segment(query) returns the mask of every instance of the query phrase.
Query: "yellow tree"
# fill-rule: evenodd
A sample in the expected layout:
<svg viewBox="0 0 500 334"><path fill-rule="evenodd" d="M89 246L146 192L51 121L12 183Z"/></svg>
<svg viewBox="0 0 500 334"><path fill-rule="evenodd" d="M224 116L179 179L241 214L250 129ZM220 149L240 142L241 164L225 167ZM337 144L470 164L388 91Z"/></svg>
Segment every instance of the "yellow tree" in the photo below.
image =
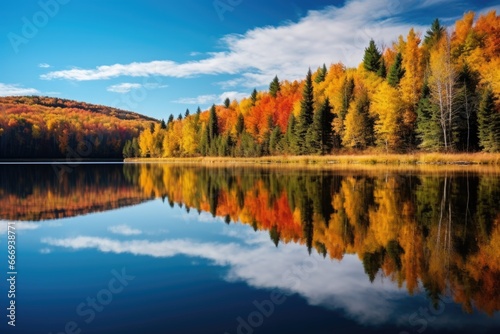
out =
<svg viewBox="0 0 500 334"><path fill-rule="evenodd" d="M407 36L407 40L401 48L405 51L401 52L403 57L402 66L405 72L405 74L400 83L402 99L404 103L413 108L418 103L420 96L420 94L423 84L424 73L422 61L422 51L419 45L421 41L420 37L415 32L412 28Z"/></svg>
<svg viewBox="0 0 500 334"><path fill-rule="evenodd" d="M182 126L181 147L182 151L185 155L190 156L194 155L196 152L198 144L197 137L197 130L194 117L189 117L184 120L183 128Z"/></svg>
<svg viewBox="0 0 500 334"><path fill-rule="evenodd" d="M374 95L370 110L371 112L376 118L374 129L377 142L385 147L386 151L398 149L401 141L402 111L403 102L401 100L396 88L394 88L385 81L383 81Z"/></svg>
<svg viewBox="0 0 500 334"><path fill-rule="evenodd" d="M143 131L142 131L139 137L139 144L140 152L142 157L150 157L152 153L151 150L153 146L153 134L150 128L147 128Z"/></svg>
<svg viewBox="0 0 500 334"><path fill-rule="evenodd" d="M424 60L423 51L420 46L421 40L412 28L408 34L406 43L401 43L400 47L402 56L402 67L405 73L400 82L400 92L404 103L402 113L402 135L408 146L414 145L414 132L417 117L415 111L419 100L423 85L424 79Z"/></svg>

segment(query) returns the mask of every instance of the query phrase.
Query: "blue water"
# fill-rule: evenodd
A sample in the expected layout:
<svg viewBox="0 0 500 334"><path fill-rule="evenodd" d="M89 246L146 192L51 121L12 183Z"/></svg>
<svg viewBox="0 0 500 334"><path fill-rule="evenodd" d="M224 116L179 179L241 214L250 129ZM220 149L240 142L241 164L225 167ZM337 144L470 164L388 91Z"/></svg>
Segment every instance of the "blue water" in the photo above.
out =
<svg viewBox="0 0 500 334"><path fill-rule="evenodd" d="M292 243L273 245L267 231L255 231L251 226L238 223L226 224L223 219L205 212L189 211L176 204L173 208L159 198L137 205L109 211L62 219L37 222L16 222L17 240L16 327L7 325L8 318L2 314L1 333L220 333L431 333L435 332L468 333L496 332L500 327L499 312L491 316L480 312L465 314L460 305L446 299L438 310L433 309L424 291L412 295L381 275L372 282L367 277L357 254L346 254L342 261L332 260L313 251L310 256L303 244ZM0 254L3 271L7 274L6 221L1 221ZM5 280L0 287L3 313L7 314L7 286Z"/></svg>

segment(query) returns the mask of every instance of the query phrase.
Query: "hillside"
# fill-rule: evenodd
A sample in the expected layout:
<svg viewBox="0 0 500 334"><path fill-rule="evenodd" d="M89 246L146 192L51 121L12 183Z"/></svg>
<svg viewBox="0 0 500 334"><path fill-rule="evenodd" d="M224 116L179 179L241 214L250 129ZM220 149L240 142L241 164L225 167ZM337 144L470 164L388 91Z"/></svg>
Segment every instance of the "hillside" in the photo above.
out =
<svg viewBox="0 0 500 334"><path fill-rule="evenodd" d="M28 97L0 97L0 159L92 159L96 158L117 159L122 158L122 151L126 141L137 137L140 131L158 121L152 118L135 113L114 108L57 98L32 96Z"/></svg>

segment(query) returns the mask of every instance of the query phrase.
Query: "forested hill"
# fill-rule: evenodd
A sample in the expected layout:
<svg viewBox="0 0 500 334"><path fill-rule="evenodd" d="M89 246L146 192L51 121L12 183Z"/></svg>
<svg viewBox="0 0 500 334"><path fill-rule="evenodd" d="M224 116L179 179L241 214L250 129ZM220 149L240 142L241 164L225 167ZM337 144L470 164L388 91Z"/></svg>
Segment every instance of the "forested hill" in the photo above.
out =
<svg viewBox="0 0 500 334"><path fill-rule="evenodd" d="M126 141L137 137L144 128L149 127L158 120L135 113L114 108L63 99L47 97L29 96L31 97L0 97L0 159L73 159L120 159Z"/></svg>
<svg viewBox="0 0 500 334"><path fill-rule="evenodd" d="M500 16L494 10L483 14L468 12L451 26L445 27L436 19L426 31L401 31L401 36L384 48L372 41L366 45L364 57L357 68L348 68L333 58L331 64L311 69L303 81L279 81L279 73L268 73L276 76L265 91L254 90L248 97L238 101L225 101L224 105L214 105L209 112L183 113L175 120L170 118L166 128L146 129L139 138L140 151L124 150L126 156L160 157L210 155L228 156L293 155L327 154L341 151L400 152L428 151L437 152L500 152Z"/></svg>

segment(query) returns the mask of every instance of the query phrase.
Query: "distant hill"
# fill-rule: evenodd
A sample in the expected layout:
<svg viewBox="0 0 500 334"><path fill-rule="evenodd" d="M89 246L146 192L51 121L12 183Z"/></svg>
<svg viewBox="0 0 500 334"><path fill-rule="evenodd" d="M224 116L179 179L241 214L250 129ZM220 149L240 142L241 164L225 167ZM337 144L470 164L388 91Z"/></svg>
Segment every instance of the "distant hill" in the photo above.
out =
<svg viewBox="0 0 500 334"><path fill-rule="evenodd" d="M159 121L155 119L136 113L114 108L58 98L33 96L23 96L19 97L0 97L0 159L105 159L118 159L122 157L122 151L125 143L137 137L140 131Z"/></svg>

